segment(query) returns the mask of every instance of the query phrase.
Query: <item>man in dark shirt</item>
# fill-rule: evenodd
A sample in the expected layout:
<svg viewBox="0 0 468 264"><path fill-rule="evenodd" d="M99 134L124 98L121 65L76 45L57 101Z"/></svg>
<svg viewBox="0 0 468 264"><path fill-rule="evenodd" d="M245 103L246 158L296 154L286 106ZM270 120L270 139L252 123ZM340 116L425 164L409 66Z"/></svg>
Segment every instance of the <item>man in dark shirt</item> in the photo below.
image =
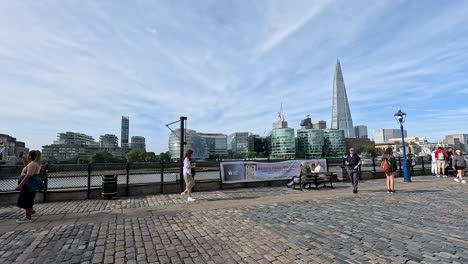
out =
<svg viewBox="0 0 468 264"><path fill-rule="evenodd" d="M361 165L361 161L360 157L356 154L353 148L349 148L349 153L346 158L345 163L347 167L348 174L353 186L353 193L358 193L358 174L359 166Z"/></svg>

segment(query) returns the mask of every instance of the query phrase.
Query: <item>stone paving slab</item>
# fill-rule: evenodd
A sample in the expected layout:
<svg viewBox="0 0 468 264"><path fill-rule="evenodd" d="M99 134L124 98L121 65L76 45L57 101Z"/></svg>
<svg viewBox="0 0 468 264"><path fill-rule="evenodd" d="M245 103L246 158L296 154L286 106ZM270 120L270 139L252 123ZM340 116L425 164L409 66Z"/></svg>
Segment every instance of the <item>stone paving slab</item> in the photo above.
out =
<svg viewBox="0 0 468 264"><path fill-rule="evenodd" d="M98 211L81 212L75 209L69 209L71 213L63 214L63 210L57 210L58 214L40 215L35 222L5 229L8 225L0 226L0 263L468 263L468 237L466 216L468 212L468 186L455 183L449 179L415 178L412 184L397 184L397 194L386 194L383 180L363 182L359 195L353 195L350 188L339 188L332 190L293 191L282 188L267 188L207 193L196 193L201 196L256 197L251 199L229 200L200 200L193 204L179 203L128 208L105 209L105 214ZM142 197L137 199L145 200L162 199L158 197ZM12 220L4 217L1 222Z"/></svg>

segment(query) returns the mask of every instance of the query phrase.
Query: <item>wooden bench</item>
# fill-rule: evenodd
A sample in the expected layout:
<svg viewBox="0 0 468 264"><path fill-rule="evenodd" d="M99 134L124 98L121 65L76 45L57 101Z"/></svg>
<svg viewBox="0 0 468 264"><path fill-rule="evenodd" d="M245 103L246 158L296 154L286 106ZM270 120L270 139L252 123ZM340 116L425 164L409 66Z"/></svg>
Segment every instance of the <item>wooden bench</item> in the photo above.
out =
<svg viewBox="0 0 468 264"><path fill-rule="evenodd" d="M332 182L334 174L335 173L329 172L322 172L318 173L316 172L312 172L304 175L300 178L299 182L294 182L293 189L296 189L296 185L299 185L301 192L305 186L305 185L309 184L310 185L315 185L315 189L318 189L319 185L323 184L322 187L329 187L333 189L334 189ZM328 182L329 186L326 185Z"/></svg>

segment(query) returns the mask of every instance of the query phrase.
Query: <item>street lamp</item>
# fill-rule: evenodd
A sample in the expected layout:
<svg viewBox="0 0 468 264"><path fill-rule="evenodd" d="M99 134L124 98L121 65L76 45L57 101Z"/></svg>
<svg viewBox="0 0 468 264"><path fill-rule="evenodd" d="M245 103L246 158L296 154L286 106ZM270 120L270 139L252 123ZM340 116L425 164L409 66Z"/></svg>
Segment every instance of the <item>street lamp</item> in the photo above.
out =
<svg viewBox="0 0 468 264"><path fill-rule="evenodd" d="M411 182L411 177L409 171L407 159L405 142L404 139L404 133L403 124L405 121L406 117L406 113L402 112L401 109L398 109L398 112L394 115L397 121L399 122L400 126L401 134L402 138L403 158L403 165L402 163L403 168L403 172L404 182Z"/></svg>

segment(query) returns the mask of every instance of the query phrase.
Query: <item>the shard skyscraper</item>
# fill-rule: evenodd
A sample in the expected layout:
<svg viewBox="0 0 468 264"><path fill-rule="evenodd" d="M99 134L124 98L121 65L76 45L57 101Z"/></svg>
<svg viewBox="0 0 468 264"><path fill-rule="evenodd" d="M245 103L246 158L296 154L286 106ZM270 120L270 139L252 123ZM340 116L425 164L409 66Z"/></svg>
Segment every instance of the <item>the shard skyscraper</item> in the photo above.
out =
<svg viewBox="0 0 468 264"><path fill-rule="evenodd" d="M341 61L337 60L335 68L335 72L333 86L333 100L332 117L331 128L343 130L346 138L355 138L354 128L353 124L349 105L345 86L341 68L340 62Z"/></svg>

